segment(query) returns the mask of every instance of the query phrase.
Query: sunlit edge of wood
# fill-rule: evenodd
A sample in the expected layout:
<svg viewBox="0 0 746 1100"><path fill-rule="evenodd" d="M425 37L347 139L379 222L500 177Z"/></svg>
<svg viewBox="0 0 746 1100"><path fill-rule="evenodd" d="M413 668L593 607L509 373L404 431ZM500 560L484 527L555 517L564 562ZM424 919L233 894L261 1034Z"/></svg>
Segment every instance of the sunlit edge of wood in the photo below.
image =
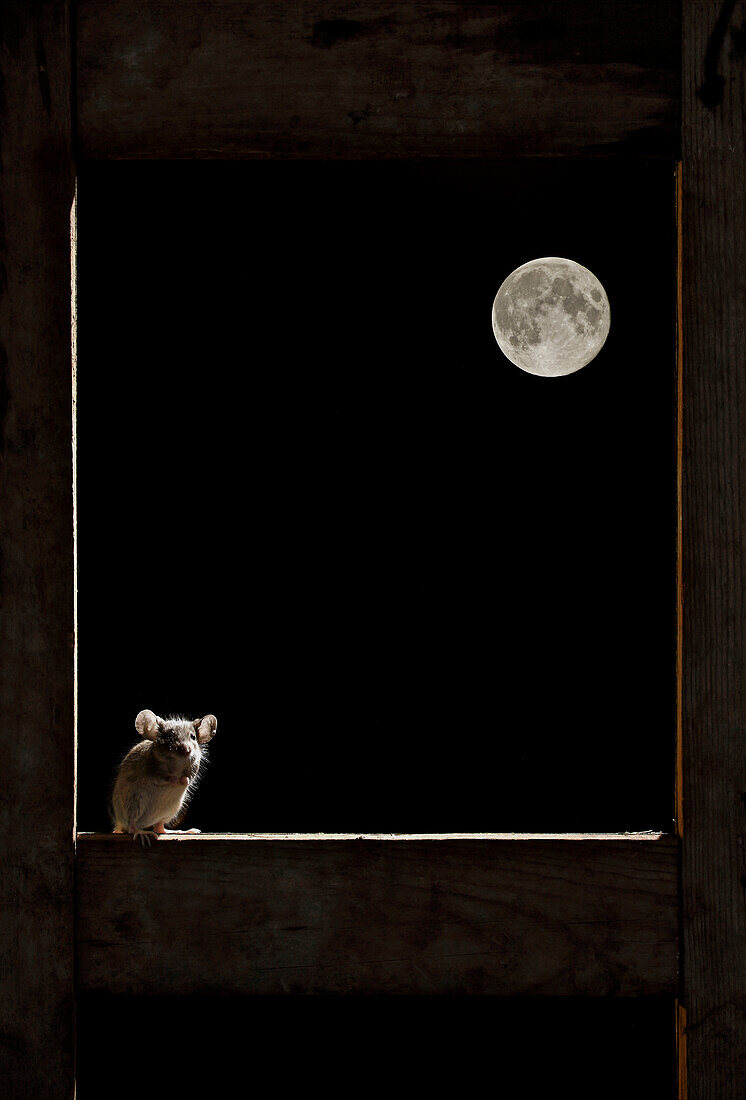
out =
<svg viewBox="0 0 746 1100"><path fill-rule="evenodd" d="M168 834L159 837L159 841L193 842L221 840L251 841L349 841L353 840L372 841L439 841L462 840L529 841L595 841L606 842L657 841L674 838L672 834L650 831L643 832L601 833L586 832L578 833L496 833L474 832L424 833L331 833L327 832L307 833L278 832L234 833ZM77 842L106 841L122 842L131 839L125 834L81 832L77 834Z"/></svg>

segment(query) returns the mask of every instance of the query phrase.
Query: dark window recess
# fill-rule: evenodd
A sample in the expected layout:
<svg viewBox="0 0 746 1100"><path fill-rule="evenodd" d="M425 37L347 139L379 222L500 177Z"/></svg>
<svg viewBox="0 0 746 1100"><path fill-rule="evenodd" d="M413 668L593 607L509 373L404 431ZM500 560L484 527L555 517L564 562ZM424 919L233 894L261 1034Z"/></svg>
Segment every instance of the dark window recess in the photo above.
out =
<svg viewBox="0 0 746 1100"><path fill-rule="evenodd" d="M78 1002L78 1100L130 1098L146 1081L150 1096L173 1085L174 1073L182 1073L178 1094L199 1097L235 1076L246 1086L268 1079L297 1094L316 1081L333 1100L354 1093L367 1098L404 1091L438 1097L474 1093L533 1098L567 1094L575 1100L674 1100L673 1004L665 1000L638 998L615 999L452 997L216 997L160 998L83 995ZM124 1052L121 1039L134 1020L152 1034L134 1036ZM188 1050L197 1030L200 1050Z"/></svg>
<svg viewBox="0 0 746 1100"><path fill-rule="evenodd" d="M670 828L673 809L675 481L674 278L674 183L671 163L527 162L84 164L79 183L79 579L80 651L79 826L106 829L106 793L118 760L135 740L134 718L139 709L219 716L211 762L185 823L210 830L607 830ZM501 356L491 332L490 310L498 285L517 265L541 255L567 256L589 267L606 287L612 310L611 336L595 361L567 379L525 375Z"/></svg>

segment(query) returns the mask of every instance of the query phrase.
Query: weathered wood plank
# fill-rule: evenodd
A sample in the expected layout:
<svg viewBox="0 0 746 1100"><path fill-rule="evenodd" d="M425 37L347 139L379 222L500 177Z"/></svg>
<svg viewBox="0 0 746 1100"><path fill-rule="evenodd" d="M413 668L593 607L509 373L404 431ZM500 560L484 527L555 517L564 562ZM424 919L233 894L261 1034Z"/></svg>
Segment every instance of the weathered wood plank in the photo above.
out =
<svg viewBox="0 0 746 1100"><path fill-rule="evenodd" d="M298 5L266 0L161 0L144 5L138 0L82 0L78 5L78 138L81 155L91 158L383 157L608 154L676 157L678 142L680 12L677 0L642 3L629 0L477 3L440 0L426 6L416 0L338 4L322 0Z"/></svg>
<svg viewBox="0 0 746 1100"><path fill-rule="evenodd" d="M492 833L459 832L439 833L332 833L325 832L309 833L278 832L268 833L238 833L164 834L158 838L158 843L200 843L218 840L251 841L303 840L330 841L354 840L400 842L418 840L434 841L451 840L534 840L593 841L598 842L609 840L659 841L665 838L665 834L653 831L640 832L610 833ZM122 834L80 832L77 837L79 843L102 842L123 843Z"/></svg>
<svg viewBox="0 0 746 1100"><path fill-rule="evenodd" d="M73 842L74 838L73 549L71 413L71 306L70 221L74 184L71 156L71 90L69 14L66 0L32 4L7 0L0 6L0 453L0 695L3 707L3 770L0 806L0 1074L5 1097L67 1098L73 1095Z"/></svg>
<svg viewBox="0 0 746 1100"><path fill-rule="evenodd" d="M744 823L746 811L746 644L746 604L744 600L746 473L743 436L746 419L746 252L744 104L746 100L746 2L695 0L683 4L683 310L684 468L683 501L684 544L683 759L683 1000L686 1013L688 1100L737 1100L746 1088L746 868L744 861Z"/></svg>
<svg viewBox="0 0 746 1100"><path fill-rule="evenodd" d="M82 838L77 848L77 978L81 989L128 993L463 993L575 995L673 994L677 976L677 845L675 839L495 840L484 839L420 840L215 839L160 843L143 852L128 838Z"/></svg>

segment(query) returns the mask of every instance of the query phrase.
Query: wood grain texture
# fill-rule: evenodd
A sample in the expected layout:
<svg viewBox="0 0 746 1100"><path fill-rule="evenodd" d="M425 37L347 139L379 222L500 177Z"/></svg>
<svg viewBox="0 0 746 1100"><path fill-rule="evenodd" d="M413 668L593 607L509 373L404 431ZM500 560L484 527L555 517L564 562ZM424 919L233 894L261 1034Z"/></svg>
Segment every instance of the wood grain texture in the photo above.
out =
<svg viewBox="0 0 746 1100"><path fill-rule="evenodd" d="M90 158L375 157L537 155L678 155L680 13L676 0L643 3L624 0L557 0L533 3L463 3L453 0L381 2L281 4L273 0L158 0L144 5L138 0L82 0L78 5L78 140L81 155Z"/></svg>
<svg viewBox="0 0 746 1100"><path fill-rule="evenodd" d="M673 837L644 843L636 840L333 840L297 839L158 843L144 852L127 837L112 840L80 839L77 870L77 978L81 989L135 994L230 993L464 993L574 995L673 994L677 976L677 847Z"/></svg>
<svg viewBox="0 0 746 1100"><path fill-rule="evenodd" d="M3 707L3 792L0 801L0 1060L3 1096L69 1098L73 1089L73 845L74 841L73 552L71 414L70 216L72 196L69 11L65 1L30 4L8 0L0 7L0 411L0 603L0 695Z"/></svg>
<svg viewBox="0 0 746 1100"><path fill-rule="evenodd" d="M683 312L684 464L683 499L684 622L682 743L684 818L682 861L684 970L682 997L686 1014L688 1100L737 1100L746 1088L746 868L744 853L744 816L746 812L746 607L744 603L746 488L744 429L746 422L746 259L744 103L746 98L746 3L698 1L684 4L683 47Z"/></svg>

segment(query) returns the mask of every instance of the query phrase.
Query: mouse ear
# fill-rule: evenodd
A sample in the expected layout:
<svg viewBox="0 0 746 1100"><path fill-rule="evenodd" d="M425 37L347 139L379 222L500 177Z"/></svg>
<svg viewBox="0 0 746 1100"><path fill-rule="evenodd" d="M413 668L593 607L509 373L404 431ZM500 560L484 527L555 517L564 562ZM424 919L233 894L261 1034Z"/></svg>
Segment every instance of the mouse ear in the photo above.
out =
<svg viewBox="0 0 746 1100"><path fill-rule="evenodd" d="M163 724L163 720L156 715L150 710L143 710L137 716L135 723L136 731L143 737L152 740L157 738L159 731Z"/></svg>
<svg viewBox="0 0 746 1100"><path fill-rule="evenodd" d="M210 714L193 723L199 743L203 744L209 741L215 734L217 726L217 720L215 716Z"/></svg>

